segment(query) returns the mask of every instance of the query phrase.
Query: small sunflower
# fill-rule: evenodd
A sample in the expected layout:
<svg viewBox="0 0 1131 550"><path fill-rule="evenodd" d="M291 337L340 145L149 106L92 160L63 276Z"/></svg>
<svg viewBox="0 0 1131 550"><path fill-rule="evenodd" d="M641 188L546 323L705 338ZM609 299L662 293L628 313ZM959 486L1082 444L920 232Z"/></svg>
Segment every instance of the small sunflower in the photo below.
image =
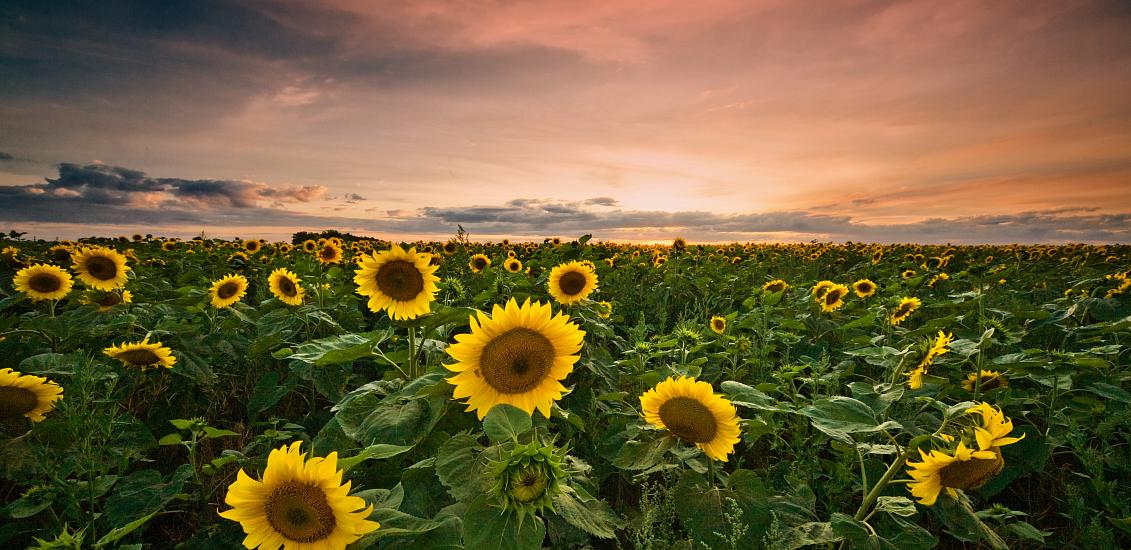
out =
<svg viewBox="0 0 1131 550"><path fill-rule="evenodd" d="M84 247L72 254L73 268L81 281L94 289L108 291L123 287L128 279L129 269L126 265L126 257L111 248L96 246L94 247Z"/></svg>
<svg viewBox="0 0 1131 550"><path fill-rule="evenodd" d="M824 291L819 301L822 312L829 313L835 311L844 305L844 298L848 295L849 291L847 286L839 284L835 284Z"/></svg>
<svg viewBox="0 0 1131 550"><path fill-rule="evenodd" d="M318 245L313 239L308 239L303 241L301 244L303 251L312 254L318 250Z"/></svg>
<svg viewBox="0 0 1131 550"><path fill-rule="evenodd" d="M390 250L363 257L359 260L354 282L358 285L357 294L369 297L368 307L375 312L384 309L395 320L413 319L430 311L430 302L434 300L438 288L435 283L441 279L433 274L438 267L430 265L431 254L426 253L418 254L414 247L407 251L394 244Z"/></svg>
<svg viewBox="0 0 1131 550"><path fill-rule="evenodd" d="M63 390L58 384L45 378L31 375L26 375L9 368L0 369L0 424L22 416L33 422L39 422L45 419L45 415L55 408L55 402L63 398Z"/></svg>
<svg viewBox="0 0 1131 550"><path fill-rule="evenodd" d="M609 319L611 316L613 310L613 306L611 302L605 301L597 302L598 310L598 317L602 319Z"/></svg>
<svg viewBox="0 0 1131 550"><path fill-rule="evenodd" d="M975 387L979 387L980 391L984 392L1002 388L1008 387L1008 379L1005 374L997 371L987 370L980 370L980 384L979 381L979 374L971 373L961 384L964 389L973 392Z"/></svg>
<svg viewBox="0 0 1131 550"><path fill-rule="evenodd" d="M485 269L491 265L491 260L485 254L474 254L469 260L468 266L473 273L480 273Z"/></svg>
<svg viewBox="0 0 1131 550"><path fill-rule="evenodd" d="M247 240L243 242L243 248L248 254L253 254L259 251L261 247L260 241L256 240Z"/></svg>
<svg viewBox="0 0 1131 550"><path fill-rule="evenodd" d="M158 367L171 368L176 362L176 357L172 355L172 350L159 342L150 343L147 338L139 342L125 343L115 346L108 347L103 350L105 355L118 360L127 366L137 367L144 371L149 367L160 368Z"/></svg>
<svg viewBox="0 0 1131 550"><path fill-rule="evenodd" d="M247 280L244 276L236 274L229 274L213 283L210 289L212 306L218 309L226 308L241 300L245 294L249 284Z"/></svg>
<svg viewBox="0 0 1131 550"><path fill-rule="evenodd" d="M710 326L711 330L717 334L722 334L726 331L727 325L727 320L723 317L717 316L713 316L710 320Z"/></svg>
<svg viewBox="0 0 1131 550"><path fill-rule="evenodd" d="M911 269L906 269L901 273L901 277L904 279L909 279L915 277L917 273L915 270Z"/></svg>
<svg viewBox="0 0 1131 550"><path fill-rule="evenodd" d="M670 377L643 394L640 398L644 418L658 428L667 430L680 439L696 445L710 458L725 462L740 438L739 419L735 408L730 401L715 393L709 383L682 376L678 378Z"/></svg>
<svg viewBox="0 0 1131 550"><path fill-rule="evenodd" d="M36 264L19 270L13 280L13 284L16 290L25 294L33 300L58 300L63 298L71 291L73 284L72 277L60 267L47 264Z"/></svg>
<svg viewBox="0 0 1131 550"><path fill-rule="evenodd" d="M513 273L520 273L523 269L523 265L521 261L516 258L510 258L504 262L504 266L507 271Z"/></svg>
<svg viewBox="0 0 1131 550"><path fill-rule="evenodd" d="M339 264L342 260L343 254L341 246L334 241L328 239L317 252L317 257L320 263L325 264Z"/></svg>
<svg viewBox="0 0 1131 550"><path fill-rule="evenodd" d="M536 408L549 419L552 403L561 398L565 388L561 383L572 371L583 342L584 333L564 314L553 315L549 304L531 303L528 298L520 307L513 298L505 306L495 305L489 318L483 311L470 320L471 333L457 335L455 344L448 346L446 352L458 362L444 366L457 374L447 379L454 387L454 399L468 398L466 411L475 410L481 420L495 404L506 403L522 409L531 415Z"/></svg>
<svg viewBox="0 0 1131 550"><path fill-rule="evenodd" d="M104 312L109 310L115 306L121 304L127 304L132 303L132 293L126 289L120 291L114 290L112 291L98 291L87 296L87 302L99 306L99 311Z"/></svg>
<svg viewBox="0 0 1131 550"><path fill-rule="evenodd" d="M787 282L781 279L776 279L765 283L762 287L763 291L773 293L781 292L790 287Z"/></svg>
<svg viewBox="0 0 1131 550"><path fill-rule="evenodd" d="M598 278L595 272L588 266L576 261L572 261L565 264L558 265L551 271L548 282L549 293L559 304L574 304L587 298L591 293L597 289Z"/></svg>
<svg viewBox="0 0 1131 550"><path fill-rule="evenodd" d="M922 462L908 462L908 474L915 480L908 484L908 488L914 497L923 505L930 506L935 504L940 493L944 491L952 497L957 497L957 490L972 490L980 488L1000 473L1004 466L1004 461L999 450L974 450L967 447L963 442L959 442L953 454L937 450L926 452L920 449Z"/></svg>
<svg viewBox="0 0 1131 550"><path fill-rule="evenodd" d="M892 325L898 325L908 318L913 312L921 306L921 302L918 298L910 297L903 297L891 313L890 321Z"/></svg>
<svg viewBox="0 0 1131 550"><path fill-rule="evenodd" d="M285 304L295 306L302 304L305 292L300 280L296 274L284 268L280 268L273 271L270 275L268 279L270 290L275 297Z"/></svg>
<svg viewBox="0 0 1131 550"><path fill-rule="evenodd" d="M864 299L868 298L874 295L877 288L875 283L869 279L861 279L853 283L853 289L858 297Z"/></svg>
<svg viewBox="0 0 1131 550"><path fill-rule="evenodd" d="M366 534L379 529L379 523L367 519L374 509L361 498L349 495L351 482L342 483L343 472L337 468L337 452L331 452L327 457L307 457L300 449L301 441L270 451L262 481L254 480L241 469L237 475L237 480L229 486L225 502L233 508L219 513L220 517L239 522L247 535L242 544L249 549L277 550L281 547L285 550L342 550Z"/></svg>
<svg viewBox="0 0 1131 550"><path fill-rule="evenodd" d="M916 367L906 375L909 376L909 387L912 389L920 389L923 384L923 376L927 374L928 369L934 362L936 358L949 352L949 345L953 340L953 334L947 334L940 330L937 336L927 347L922 358Z"/></svg>

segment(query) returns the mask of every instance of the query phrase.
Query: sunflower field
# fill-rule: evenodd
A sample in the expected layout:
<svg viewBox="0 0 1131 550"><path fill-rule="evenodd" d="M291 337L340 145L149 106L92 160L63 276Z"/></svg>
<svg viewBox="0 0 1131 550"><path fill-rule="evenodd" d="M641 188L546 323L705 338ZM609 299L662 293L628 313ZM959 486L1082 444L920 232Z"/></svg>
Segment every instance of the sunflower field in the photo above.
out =
<svg viewBox="0 0 1131 550"><path fill-rule="evenodd" d="M291 243L126 237L53 242L7 238L0 245L0 548L83 549L405 549L530 550L542 548L731 549L1128 548L1131 537L1131 247L1118 245L965 246L845 244L630 245L591 240L473 243L462 232L447 242L393 243L336 233L297 233Z"/></svg>

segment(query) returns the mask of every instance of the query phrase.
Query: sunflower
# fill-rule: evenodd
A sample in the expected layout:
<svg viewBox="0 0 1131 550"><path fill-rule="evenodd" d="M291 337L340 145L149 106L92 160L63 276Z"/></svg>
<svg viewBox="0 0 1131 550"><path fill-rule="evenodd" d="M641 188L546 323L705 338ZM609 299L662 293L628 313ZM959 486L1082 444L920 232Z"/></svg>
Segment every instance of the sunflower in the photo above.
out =
<svg viewBox="0 0 1131 550"><path fill-rule="evenodd" d="M612 303L607 301L601 301L597 302L598 310L598 317L602 319L609 319L612 313L613 307Z"/></svg>
<svg viewBox="0 0 1131 550"><path fill-rule="evenodd" d="M921 306L921 302L918 298L910 297L904 297L894 309L891 316L890 321L892 325L898 325L908 318L911 313Z"/></svg>
<svg viewBox="0 0 1131 550"><path fill-rule="evenodd" d="M560 399L565 388L560 382L571 373L579 355L585 333L569 321L569 317L561 313L552 316L550 304L532 303L528 299L520 306L512 299L505 306L495 305L489 318L483 311L470 320L471 333L455 336L457 343L448 346L446 352L458 362L444 366L457 374L447 379L454 386L454 399L468 398L466 411L475 410L481 420L495 404L506 403L522 409L531 415L536 408L549 419L553 401Z"/></svg>
<svg viewBox="0 0 1131 550"><path fill-rule="evenodd" d="M485 254L474 254L469 260L468 266L473 273L480 273L485 269L491 265L491 261Z"/></svg>
<svg viewBox="0 0 1131 550"><path fill-rule="evenodd" d="M823 299L825 293L830 289L838 285L835 282L827 280L821 280L812 287L811 292L814 301L819 302Z"/></svg>
<svg viewBox="0 0 1131 550"><path fill-rule="evenodd" d="M147 338L139 342L125 343L115 346L108 347L103 350L105 355L118 360L127 366L137 367L144 371L148 367L158 367L171 368L176 362L176 357L172 355L172 350L159 342L150 343Z"/></svg>
<svg viewBox="0 0 1131 550"><path fill-rule="evenodd" d="M776 279L765 283L762 287L763 291L772 293L781 292L790 287L787 282L781 279Z"/></svg>
<svg viewBox="0 0 1131 550"><path fill-rule="evenodd" d="M911 493L922 504L928 506L935 504L940 493L944 490L952 497L957 497L957 490L971 490L980 488L1000 473L1004 466L1004 462L998 449L986 450L974 450L967 447L960 441L952 454L936 450L926 452L919 450L923 462L908 462L908 474L915 480L907 485Z"/></svg>
<svg viewBox="0 0 1131 550"><path fill-rule="evenodd" d="M904 279L909 279L916 276L916 271L912 269L906 269L901 273L901 277Z"/></svg>
<svg viewBox="0 0 1131 550"><path fill-rule="evenodd" d="M285 304L295 306L302 304L305 290L301 284L300 280L296 274L284 268L280 268L273 271L270 275L268 279L270 290L275 297Z"/></svg>
<svg viewBox="0 0 1131 550"><path fill-rule="evenodd" d="M868 298L874 295L877 288L875 283L869 279L861 279L853 283L853 289L858 297L863 299Z"/></svg>
<svg viewBox="0 0 1131 550"><path fill-rule="evenodd" d="M253 254L259 251L261 247L260 241L256 240L248 240L243 242L243 248L248 254Z"/></svg>
<svg viewBox="0 0 1131 550"><path fill-rule="evenodd" d="M13 280L13 284L16 290L25 294L33 300L59 300L66 296L71 290L73 283L72 278L69 273L56 266L47 264L37 264L19 270Z"/></svg>
<svg viewBox="0 0 1131 550"><path fill-rule="evenodd" d="M504 262L504 266L507 271L513 273L517 273L522 271L523 267L522 262L516 258L510 258Z"/></svg>
<svg viewBox="0 0 1131 550"><path fill-rule="evenodd" d="M318 245L315 241L311 239L306 239L301 245L304 252L310 253L314 253L318 249Z"/></svg>
<svg viewBox="0 0 1131 550"><path fill-rule="evenodd" d="M317 251L317 257L320 263L325 264L340 264L343 256L341 246L337 244L334 241L330 240L322 244L321 248Z"/></svg>
<svg viewBox="0 0 1131 550"><path fill-rule="evenodd" d="M109 310L114 306L125 303L126 304L132 303L132 293L126 289L121 291L113 291L97 292L87 296L87 302L99 306L99 311L104 312Z"/></svg>
<svg viewBox="0 0 1131 550"><path fill-rule="evenodd" d="M454 241L448 241L443 245L442 249L445 254L452 254L459 250L458 244Z"/></svg>
<svg viewBox="0 0 1131 550"><path fill-rule="evenodd" d="M438 268L430 265L431 254L418 254L414 247L407 251L394 244L390 250L361 257L354 281L358 285L357 294L369 297L368 307L374 312L385 309L394 320L413 319L430 311L430 302L434 300L438 289L435 283L441 279L433 274Z"/></svg>
<svg viewBox="0 0 1131 550"><path fill-rule="evenodd" d="M1000 409L982 401L966 411L970 415L979 415L981 426L974 429L975 438L981 450L989 450L1015 443L1024 438L1024 434L1020 437L1009 437L1013 430L1012 421Z"/></svg>
<svg viewBox="0 0 1131 550"><path fill-rule="evenodd" d="M551 271L548 282L549 292L557 302L568 305L579 302L585 299L597 288L598 278L595 272L587 266L575 261L559 265Z"/></svg>
<svg viewBox="0 0 1131 550"><path fill-rule="evenodd" d="M22 416L33 422L39 422L45 419L45 414L54 409L55 403L63 397L63 390L58 384L45 378L31 375L26 375L9 368L0 369L0 424Z"/></svg>
<svg viewBox="0 0 1131 550"><path fill-rule="evenodd" d="M667 256L659 255L653 258L653 267L659 267L665 264L668 260Z"/></svg>
<svg viewBox="0 0 1131 550"><path fill-rule="evenodd" d="M849 291L847 286L839 284L835 284L824 292L819 301L822 312L829 313L838 309L844 305L844 298L848 295Z"/></svg>
<svg viewBox="0 0 1131 550"><path fill-rule="evenodd" d="M235 274L229 274L213 283L210 289L212 306L218 309L226 308L241 300L248 288L248 281L244 276Z"/></svg>
<svg viewBox="0 0 1131 550"><path fill-rule="evenodd" d="M923 376L927 374L928 367L932 366L935 359L940 356L949 352L949 345L953 340L953 334L947 334L940 330L936 338L931 342L917 366L906 375L909 376L909 387L912 389L921 389L923 381Z"/></svg>
<svg viewBox="0 0 1131 550"><path fill-rule="evenodd" d="M94 247L84 247L72 254L73 268L77 273L79 279L94 289L107 291L122 287L126 283L129 269L126 265L126 258L115 250L107 247L96 246Z"/></svg>
<svg viewBox="0 0 1131 550"><path fill-rule="evenodd" d="M337 468L337 452L331 452L327 457L307 457L300 449L301 441L270 451L262 481L254 480L241 469L237 475L237 480L229 486L225 502L233 508L219 513L220 517L239 522L247 536L242 543L247 548L298 550L343 550L362 536L379 528L379 523L367 519L373 511L373 505L366 507L363 498L349 495L351 482L342 483L343 472Z"/></svg>
<svg viewBox="0 0 1131 550"><path fill-rule="evenodd" d="M164 241L161 246L162 250L166 252L171 252L176 250L178 245L177 241L168 240L170 241Z"/></svg>
<svg viewBox="0 0 1131 550"><path fill-rule="evenodd" d="M980 391L984 392L996 389L1008 387L1008 378L1001 372L989 370L980 370L980 383L979 380L979 374L972 373L960 384L968 391L974 392L975 387L979 387Z"/></svg>
<svg viewBox="0 0 1131 550"><path fill-rule="evenodd" d="M727 462L727 455L733 452L734 444L740 440L739 419L735 408L730 401L715 393L709 383L682 376L678 378L670 377L643 394L640 398L644 418L656 427L667 430L680 439L696 445L710 458L723 462Z"/></svg>
<svg viewBox="0 0 1131 550"><path fill-rule="evenodd" d="M727 320L723 317L717 316L713 316L710 320L710 326L711 330L717 334L723 334L727 327Z"/></svg>
<svg viewBox="0 0 1131 550"><path fill-rule="evenodd" d="M946 281L950 279L950 277L946 272L941 272L932 277L927 286L931 288L934 288L936 284L942 281Z"/></svg>

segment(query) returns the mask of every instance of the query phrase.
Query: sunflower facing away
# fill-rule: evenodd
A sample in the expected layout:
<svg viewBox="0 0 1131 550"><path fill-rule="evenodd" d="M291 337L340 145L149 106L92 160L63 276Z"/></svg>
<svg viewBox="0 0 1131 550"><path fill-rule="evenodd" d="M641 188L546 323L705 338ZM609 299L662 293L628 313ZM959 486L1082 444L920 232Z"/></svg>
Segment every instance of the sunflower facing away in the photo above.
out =
<svg viewBox="0 0 1131 550"><path fill-rule="evenodd" d="M839 284L835 284L826 290L818 301L821 308L822 312L829 313L838 309L844 305L844 298L848 295L849 291L847 286Z"/></svg>
<svg viewBox="0 0 1131 550"><path fill-rule="evenodd" d="M667 430L680 439L696 445L710 458L724 462L728 460L727 455L733 452L734 444L740 440L739 421L736 410L730 401L715 393L709 383L682 376L678 378L670 377L643 394L640 398L644 418L658 428Z"/></svg>
<svg viewBox="0 0 1131 550"><path fill-rule="evenodd" d="M764 284L762 288L764 291L772 293L781 292L787 289L789 286L784 280L780 279L775 279Z"/></svg>
<svg viewBox="0 0 1131 550"><path fill-rule="evenodd" d="M908 318L913 312L921 306L921 302L918 298L910 297L903 297L898 304L893 310L890 319L891 325L898 325Z"/></svg>
<svg viewBox="0 0 1131 550"><path fill-rule="evenodd" d="M73 264L73 268L81 281L94 289L108 291L123 287L127 281L129 269L126 265L126 257L111 248L97 246L95 247L84 247L80 250L73 253L71 257Z"/></svg>
<svg viewBox="0 0 1131 550"><path fill-rule="evenodd" d="M210 290L212 306L218 309L226 308L241 300L248 288L248 281L244 276L236 274L230 274L212 283Z"/></svg>
<svg viewBox="0 0 1131 550"><path fill-rule="evenodd" d="M229 486L225 502L233 508L219 513L224 518L239 522L247 535L243 542L244 547L251 549L276 550L281 547L285 550L343 550L362 536L378 529L379 523L366 519L373 511L372 505L367 506L362 498L349 495L351 482L342 483L343 471L337 469L337 453L333 452L325 457L307 457L300 450L300 441L271 451L262 481L254 480L241 469L237 475L237 480Z"/></svg>
<svg viewBox="0 0 1131 550"><path fill-rule="evenodd" d="M87 302L99 306L99 312L104 312L109 310L115 306L121 304L128 304L132 303L132 293L127 290L116 291L97 291L87 296Z"/></svg>
<svg viewBox="0 0 1131 550"><path fill-rule="evenodd" d="M962 387L968 391L973 392L976 386L983 392L990 391L996 389L1008 387L1008 380L1004 373L990 370L981 370L980 375L981 379L979 384L979 375L974 373L969 374L967 378L961 382Z"/></svg>
<svg viewBox="0 0 1131 550"><path fill-rule="evenodd" d="M853 283L853 289L858 297L864 299L868 298L874 295L876 291L876 284L869 279L861 279Z"/></svg>
<svg viewBox="0 0 1131 550"><path fill-rule="evenodd" d="M73 280L69 273L57 266L46 264L36 264L19 270L13 280L13 284L16 290L25 294L33 300L58 300L66 296L72 290Z"/></svg>
<svg viewBox="0 0 1131 550"><path fill-rule="evenodd" d="M929 345L918 365L906 375L909 376L909 387L912 389L920 389L923 384L923 377L936 358L949 352L949 345L953 340L953 334L947 334L940 330L937 336Z"/></svg>
<svg viewBox="0 0 1131 550"><path fill-rule="evenodd" d="M139 342L125 343L116 346L112 346L104 349L104 354L120 361L127 366L139 368L143 371L150 367L159 368L171 368L176 362L176 357L172 355L172 350L159 342L150 343L147 338Z"/></svg>
<svg viewBox="0 0 1131 550"><path fill-rule="evenodd" d="M273 271L268 279L270 290L275 297L285 304L295 306L302 304L305 291L301 284L300 280L296 274L284 268L280 268Z"/></svg>
<svg viewBox="0 0 1131 550"><path fill-rule="evenodd" d="M549 304L531 303L528 298L520 307L513 298L505 306L495 305L489 318L483 311L470 319L471 333L454 336L457 342L445 350L457 363L444 366L457 374L447 379L454 386L454 399L468 398L466 411L475 410L481 420L495 404L505 403L518 407L530 414L536 409L549 419L552 403L561 398L565 388L561 383L572 371L583 342L584 332L570 322L567 315L560 313L554 316Z"/></svg>
<svg viewBox="0 0 1131 550"><path fill-rule="evenodd" d="M430 302L434 300L438 288L435 283L441 279L433 274L439 268L430 265L431 254L426 253L418 254L414 247L407 251L394 244L390 250L360 257L354 281L358 286L357 293L369 298L368 306L373 313L383 309L395 320L413 319L430 311Z"/></svg>
<svg viewBox="0 0 1131 550"><path fill-rule="evenodd" d="M54 409L56 401L62 398L63 389L54 382L42 377L22 374L9 368L0 369L0 423L22 416L27 418L33 422L39 422L45 419L45 414Z"/></svg>
<svg viewBox="0 0 1131 550"><path fill-rule="evenodd" d="M485 254L474 254L469 260L469 267L473 273L480 273L485 269L491 265L491 261Z"/></svg>
<svg viewBox="0 0 1131 550"><path fill-rule="evenodd" d="M723 317L717 316L713 316L710 320L710 326L711 330L717 334L722 334L725 332L727 325L727 320Z"/></svg>
<svg viewBox="0 0 1131 550"><path fill-rule="evenodd" d="M572 261L557 266L551 271L548 283L549 292L556 301L562 304L571 304L579 302L585 299L597 288L598 278L595 272L588 266L576 261Z"/></svg>

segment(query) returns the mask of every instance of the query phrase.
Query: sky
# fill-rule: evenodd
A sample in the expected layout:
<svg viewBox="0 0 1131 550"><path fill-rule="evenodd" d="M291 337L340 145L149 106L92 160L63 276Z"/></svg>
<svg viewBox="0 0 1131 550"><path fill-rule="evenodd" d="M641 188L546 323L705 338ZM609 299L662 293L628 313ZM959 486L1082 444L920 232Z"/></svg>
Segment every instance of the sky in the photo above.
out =
<svg viewBox="0 0 1131 550"><path fill-rule="evenodd" d="M836 241L954 243L1131 242L1131 3L1123 1L921 1L661 0L477 1L287 0L81 1L0 1L0 230L15 229L43 238L130 234L287 239L293 231L335 229L396 240L448 238L461 224L474 239L573 237L586 233L605 240Z"/></svg>

